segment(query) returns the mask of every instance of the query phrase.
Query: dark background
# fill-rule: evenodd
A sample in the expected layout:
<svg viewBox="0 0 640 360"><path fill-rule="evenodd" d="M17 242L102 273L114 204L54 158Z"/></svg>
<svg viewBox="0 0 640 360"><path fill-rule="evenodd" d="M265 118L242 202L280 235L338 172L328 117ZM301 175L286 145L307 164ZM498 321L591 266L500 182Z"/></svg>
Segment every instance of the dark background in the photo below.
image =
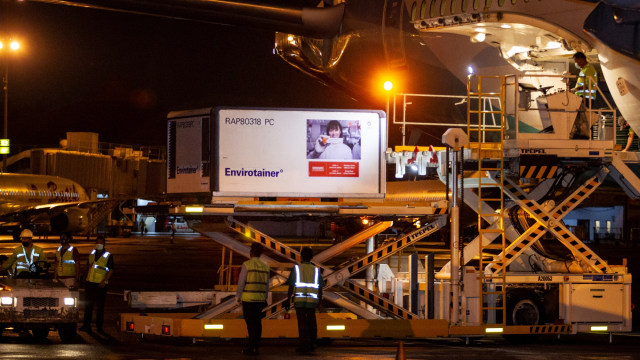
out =
<svg viewBox="0 0 640 360"><path fill-rule="evenodd" d="M35 3L14 3L0 0L0 37L18 38L22 45L20 52L9 58L9 134L14 155L19 147L37 145L57 145L67 131L98 132L100 141L139 145L164 145L166 141L165 119L168 111L217 106L343 108L384 108L384 104L366 104L357 102L345 94L327 87L287 64L273 53L274 33L263 30L64 6Z"/></svg>

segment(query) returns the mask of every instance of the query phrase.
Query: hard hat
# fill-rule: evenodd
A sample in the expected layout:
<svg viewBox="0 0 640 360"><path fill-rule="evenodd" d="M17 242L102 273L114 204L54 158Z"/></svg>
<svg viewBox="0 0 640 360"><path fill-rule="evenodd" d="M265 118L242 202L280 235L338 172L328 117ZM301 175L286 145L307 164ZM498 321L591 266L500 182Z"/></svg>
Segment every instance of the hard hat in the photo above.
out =
<svg viewBox="0 0 640 360"><path fill-rule="evenodd" d="M23 238L32 238L33 236L33 235L32 231L28 229L25 229L20 233L20 237Z"/></svg>

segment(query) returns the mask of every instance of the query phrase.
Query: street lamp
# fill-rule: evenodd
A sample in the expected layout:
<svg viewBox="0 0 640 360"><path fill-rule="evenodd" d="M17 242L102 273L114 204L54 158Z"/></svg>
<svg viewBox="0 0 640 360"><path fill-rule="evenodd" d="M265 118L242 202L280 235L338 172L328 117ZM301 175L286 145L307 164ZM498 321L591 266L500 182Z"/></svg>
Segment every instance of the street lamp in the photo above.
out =
<svg viewBox="0 0 640 360"><path fill-rule="evenodd" d="M4 94L3 109L4 107L3 126L3 138L8 140L8 85L9 63L9 53L13 53L17 52L20 48L20 44L17 40L13 39L9 39L9 41L0 40L0 55L2 55L2 62L4 66L4 75L2 81L2 87ZM7 164L7 155L6 152L3 156L3 161L2 170L6 172Z"/></svg>

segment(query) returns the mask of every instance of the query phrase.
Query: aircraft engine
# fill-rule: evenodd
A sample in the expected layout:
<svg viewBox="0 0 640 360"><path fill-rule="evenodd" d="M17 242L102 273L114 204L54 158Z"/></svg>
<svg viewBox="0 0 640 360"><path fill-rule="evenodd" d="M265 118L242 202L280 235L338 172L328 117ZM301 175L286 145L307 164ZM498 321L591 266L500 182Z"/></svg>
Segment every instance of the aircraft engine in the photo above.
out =
<svg viewBox="0 0 640 360"><path fill-rule="evenodd" d="M56 214L51 217L51 228L53 232L60 233L67 233L65 232L75 233L85 231L88 225L88 209L84 209L76 207L68 208L63 211Z"/></svg>

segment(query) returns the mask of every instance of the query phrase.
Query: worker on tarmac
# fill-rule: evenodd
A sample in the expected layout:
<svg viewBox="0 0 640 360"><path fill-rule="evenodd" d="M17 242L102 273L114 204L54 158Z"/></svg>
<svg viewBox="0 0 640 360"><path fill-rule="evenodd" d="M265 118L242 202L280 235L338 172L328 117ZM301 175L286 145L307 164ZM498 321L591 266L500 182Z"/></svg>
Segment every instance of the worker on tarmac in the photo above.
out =
<svg viewBox="0 0 640 360"><path fill-rule="evenodd" d="M88 260L89 270L86 278L85 291L86 300L85 305L83 326L78 330L89 333L92 333L91 325L94 305L96 307L96 323L97 332L101 334L105 334L102 327L104 318L104 308L106 299L108 282L114 271L114 264L113 255L105 249L105 237L101 235L96 238L96 245L94 250L90 254Z"/></svg>
<svg viewBox="0 0 640 360"><path fill-rule="evenodd" d="M36 276L43 269L43 265L48 265L47 258L42 248L33 244L33 234L31 230L25 229L20 234L21 245L15 248L7 260L3 262L2 269L8 269L13 266L14 266L13 274L18 278L30 278ZM39 264L38 262L44 262Z"/></svg>
<svg viewBox="0 0 640 360"><path fill-rule="evenodd" d="M236 296L237 301L241 302L248 333L248 347L243 350L243 354L250 355L258 355L262 329L261 319L264 317L263 309L267 306L267 300L269 285L269 274L270 270L269 266L259 259L262 253L263 248L261 244L257 243L252 243L250 250L250 259L244 262L240 272Z"/></svg>
<svg viewBox="0 0 640 360"><path fill-rule="evenodd" d="M56 279L63 283L69 288L76 288L76 285L80 278L79 253L77 249L69 244L69 237L63 233L60 237L60 245L56 252L56 266L54 279Z"/></svg>
<svg viewBox="0 0 640 360"><path fill-rule="evenodd" d="M295 350L299 353L312 353L315 349L315 344L317 337L316 308L319 308L323 293L322 290L325 285L318 267L311 263L313 253L311 247L304 247L301 251L301 257L302 261L300 265L295 265L290 274L288 281L289 287L287 299L291 299L292 295L298 323L299 341L299 347ZM285 308L289 311L290 303L285 301Z"/></svg>

